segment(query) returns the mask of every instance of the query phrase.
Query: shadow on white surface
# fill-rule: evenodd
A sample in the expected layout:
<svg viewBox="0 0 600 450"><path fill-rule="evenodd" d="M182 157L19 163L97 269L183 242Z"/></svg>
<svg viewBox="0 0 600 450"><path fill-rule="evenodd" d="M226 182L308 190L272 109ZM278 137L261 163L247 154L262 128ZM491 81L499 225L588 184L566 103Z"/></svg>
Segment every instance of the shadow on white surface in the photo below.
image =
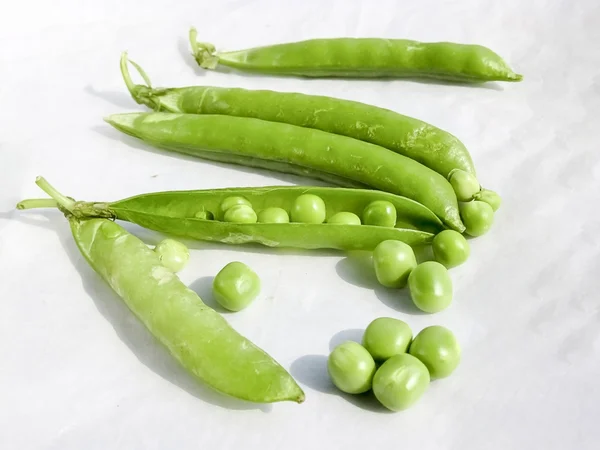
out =
<svg viewBox="0 0 600 450"><path fill-rule="evenodd" d="M353 395L342 392L333 385L327 371L327 356L311 354L303 356L295 360L290 367L290 373L300 383L312 389L325 394L335 395L342 398L353 405L367 411L378 413L392 413L379 403L371 392L358 395Z"/></svg>
<svg viewBox="0 0 600 450"><path fill-rule="evenodd" d="M125 92L110 91L96 90L93 86L88 84L83 91L92 96L103 100L116 106L121 108L132 109L139 109L138 104L133 100L129 94Z"/></svg>
<svg viewBox="0 0 600 450"><path fill-rule="evenodd" d="M204 303L222 315L231 314L232 312L225 309L216 301L212 292L212 287L214 276L204 276L206 277L201 277L192 282L188 287L193 291L197 293Z"/></svg>
<svg viewBox="0 0 600 450"><path fill-rule="evenodd" d="M362 338L364 333L364 329L346 329L334 334L329 343L329 350L332 352L334 348L343 343L349 341L353 341L358 343L362 343Z"/></svg>
<svg viewBox="0 0 600 450"><path fill-rule="evenodd" d="M29 217L25 214L15 217L15 220L56 232L62 245L75 269L79 272L84 290L94 302L97 309L111 324L121 341L126 344L138 359L142 363L162 378L201 400L224 409L241 410L257 409L266 412L271 412L272 406L246 402L221 394L202 384L185 371L169 353L135 317L125 304L87 263L78 250L71 234L69 225L60 212L56 210L35 214L45 216L45 219Z"/></svg>

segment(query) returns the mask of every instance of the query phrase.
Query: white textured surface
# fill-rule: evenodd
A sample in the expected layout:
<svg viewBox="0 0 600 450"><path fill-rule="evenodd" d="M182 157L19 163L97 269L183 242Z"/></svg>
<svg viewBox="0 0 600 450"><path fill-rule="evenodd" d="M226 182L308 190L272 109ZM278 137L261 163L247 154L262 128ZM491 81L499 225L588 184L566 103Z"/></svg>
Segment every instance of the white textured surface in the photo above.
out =
<svg viewBox="0 0 600 450"><path fill-rule="evenodd" d="M597 0L481 1L184 1L40 1L14 1L0 13L0 341L0 449L306 449L310 448L503 449L597 449L600 444L600 319L599 312L600 270L600 131L600 13ZM472 242L472 257L466 265L453 271L455 302L450 309L433 316L412 314L398 293L375 287L371 276L338 253L282 253L198 243L182 276L210 303L210 278L231 259L247 262L261 275L265 286L261 297L244 312L226 316L236 328L274 355L300 382L308 395L304 405L280 404L260 409L210 394L179 369L84 262L72 242L67 225L58 212L17 213L12 209L20 198L41 196L33 178L41 173L68 195L87 200L112 200L147 191L308 182L298 178L175 157L148 149L120 136L100 119L111 113L142 109L129 99L118 70L119 53L126 48L158 86L209 84L319 93L365 101L424 119L459 136L471 150L483 183L501 193L505 202L489 235ZM403 81L314 81L207 72L197 69L187 50L186 32L193 23L202 37L224 50L322 36L376 36L478 43L494 49L525 75L524 83L465 87ZM463 345L464 361L454 376L434 383L419 405L401 414L386 414L372 405L339 395L328 382L324 362L331 345L356 337L371 319L385 314L407 320L415 331L434 323L453 328Z"/></svg>

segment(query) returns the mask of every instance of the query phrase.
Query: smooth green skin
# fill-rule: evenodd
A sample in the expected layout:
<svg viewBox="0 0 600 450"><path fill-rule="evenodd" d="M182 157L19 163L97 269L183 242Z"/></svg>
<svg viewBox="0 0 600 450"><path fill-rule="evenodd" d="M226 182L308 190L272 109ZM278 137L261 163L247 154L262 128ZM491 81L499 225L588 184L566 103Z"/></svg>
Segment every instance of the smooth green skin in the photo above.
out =
<svg viewBox="0 0 600 450"><path fill-rule="evenodd" d="M418 265L410 274L408 280L408 284L412 300L417 307L421 310L428 313L435 313L444 310L450 305L453 295L453 288L451 279L447 269L441 264L435 261L428 261Z"/></svg>
<svg viewBox="0 0 600 450"><path fill-rule="evenodd" d="M171 239L165 239L155 246L154 250L157 254L163 266L174 272L178 272L186 266L190 257L188 248L183 244L178 241Z"/></svg>
<svg viewBox="0 0 600 450"><path fill-rule="evenodd" d="M258 219L256 212L252 208L252 207L245 204L238 204L233 206L225 211L223 218L225 222L238 223L256 223Z"/></svg>
<svg viewBox="0 0 600 450"><path fill-rule="evenodd" d="M216 53L214 45L196 42L196 31L191 29L190 37L193 53L198 64L203 68L215 69L219 64L245 71L279 75L291 75L308 77L407 78L429 78L452 81L471 82L501 81L514 82L522 80L522 75L516 74L501 57L488 48L482 46L443 42L428 43L402 39L362 38L336 38L316 39L252 48L243 50Z"/></svg>
<svg viewBox="0 0 600 450"><path fill-rule="evenodd" d="M467 241L463 235L453 230L444 230L435 236L432 243L432 248L435 260L443 265L447 268L455 267L464 263L469 258L470 252L470 247Z"/></svg>
<svg viewBox="0 0 600 450"><path fill-rule="evenodd" d="M356 186L357 183L413 199L427 207L449 227L464 232L464 226L460 220L457 201L452 186L444 177L416 161L376 145L323 131L286 124L233 116L157 113L129 113L113 115L104 119L116 128L157 147L206 159L245 165L314 177L336 184Z"/></svg>
<svg viewBox="0 0 600 450"><path fill-rule="evenodd" d="M224 199L221 204L220 207L221 212L224 213L228 210L234 206L240 205L244 205L249 206L251 209L253 204L243 197L239 196L232 196Z"/></svg>
<svg viewBox="0 0 600 450"><path fill-rule="evenodd" d="M466 203L460 203L461 216L466 227L465 232L469 235L475 237L486 234L490 229L493 223L494 217L494 210L488 203L481 201L476 200Z"/></svg>
<svg viewBox="0 0 600 450"><path fill-rule="evenodd" d="M393 227L396 225L397 217L397 213L396 209L392 203L384 200L376 200L365 207L364 211L362 212L363 224L386 227Z"/></svg>
<svg viewBox="0 0 600 450"><path fill-rule="evenodd" d="M240 311L249 305L259 294L261 285L260 279L256 273L249 267L245 264L237 261L228 264L215 276L213 283L213 294L217 302L225 308L231 311Z"/></svg>
<svg viewBox="0 0 600 450"><path fill-rule="evenodd" d="M214 215L212 212L208 211L199 211L193 216L198 219L209 220L214 220Z"/></svg>
<svg viewBox="0 0 600 450"><path fill-rule="evenodd" d="M412 248L407 244L403 242L392 240L388 240L380 243L373 251L373 263L377 279L383 286L391 288L402 288L407 285L408 278L413 269L417 266L416 256Z"/></svg>
<svg viewBox="0 0 600 450"><path fill-rule="evenodd" d="M419 359L427 368L432 378L444 378L450 375L456 369L460 362L461 356L461 351L460 346L454 334L447 328L440 326L430 326L419 332L413 341L410 346L409 353Z"/></svg>
<svg viewBox="0 0 600 450"><path fill-rule="evenodd" d="M275 187L242 188L190 191L169 191L144 194L111 203L93 202L77 202L76 213L78 217L105 217L128 221L149 229L185 238L220 242L228 244L258 243L271 247L287 247L307 249L373 250L383 240L399 240L413 246L431 243L434 234L444 229L437 217L425 207L409 199L378 191L337 188L295 186ZM244 224L224 222L219 207L224 197L239 195L249 199L258 212L269 207L279 207L289 212L298 196L307 193L317 195L326 203L327 214L332 215L341 211L349 211L359 215L369 203L376 200L385 200L393 203L403 223L416 228L411 229L348 225L308 224L291 223L281 224ZM200 207L215 213L215 220L202 220L194 217Z"/></svg>
<svg viewBox="0 0 600 450"><path fill-rule="evenodd" d="M393 411L399 411L404 410L415 404L428 389L430 382L430 376L426 366L418 359L411 355L406 353L402 353L392 357L382 364L377 371L373 379L373 391L376 397L383 406Z"/></svg>
<svg viewBox="0 0 600 450"><path fill-rule="evenodd" d="M406 353L412 339L412 332L408 324L400 320L387 317L382 317L374 320L368 325L363 336L363 345L369 352L376 361L384 361L398 354Z"/></svg>
<svg viewBox="0 0 600 450"><path fill-rule="evenodd" d="M361 221L360 217L353 213L349 212L339 212L331 216L326 223L333 224L359 225L361 225Z"/></svg>
<svg viewBox="0 0 600 450"><path fill-rule="evenodd" d="M312 194L301 194L294 202L291 209L291 221L294 222L301 223L322 224L326 218L326 206L323 200L319 196Z"/></svg>
<svg viewBox="0 0 600 450"><path fill-rule="evenodd" d="M472 174L455 168L449 175L449 181L452 186L459 201L471 201L477 193L482 189L476 177Z"/></svg>
<svg viewBox="0 0 600 450"><path fill-rule="evenodd" d="M495 213L500 207L502 200L499 194L493 191L485 189L482 189L479 193L474 196L474 199L484 202L490 205Z"/></svg>
<svg viewBox="0 0 600 450"><path fill-rule="evenodd" d="M330 377L336 387L342 391L351 394L358 394L366 392L371 388L373 377L376 371L376 364L369 352L362 346L355 342L349 341L339 345L333 350L329 356L327 366Z"/></svg>
<svg viewBox="0 0 600 450"><path fill-rule="evenodd" d="M70 219L71 228L78 247L89 263L120 296L131 310L148 329L190 373L216 390L240 399L261 403L288 401L303 402L304 393L291 376L271 357L237 332L217 313L202 302L198 295L185 286L176 275L162 266L157 254L151 250L140 240L112 221L104 219L78 220Z"/></svg>
<svg viewBox="0 0 600 450"><path fill-rule="evenodd" d="M258 222L263 223L289 223L290 219L287 211L281 208L277 207L268 207L258 213Z"/></svg>

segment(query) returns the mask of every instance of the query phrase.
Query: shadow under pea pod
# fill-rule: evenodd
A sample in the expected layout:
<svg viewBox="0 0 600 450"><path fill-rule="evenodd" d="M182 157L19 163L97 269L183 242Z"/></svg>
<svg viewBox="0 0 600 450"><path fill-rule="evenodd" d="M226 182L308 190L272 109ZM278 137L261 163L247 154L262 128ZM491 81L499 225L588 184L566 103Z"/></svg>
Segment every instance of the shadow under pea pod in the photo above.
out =
<svg viewBox="0 0 600 450"><path fill-rule="evenodd" d="M196 398L221 408L235 410L244 410L257 409L263 412L269 412L273 409L271 404L258 404L242 401L220 393L194 379L169 353L151 334L133 314L118 296L87 263L78 250L71 234L69 226L60 212L56 211L50 211L43 213L36 212L36 216L43 215L48 220L41 220L21 214L14 219L27 224L33 225L54 231L58 234L61 243L71 262L80 274L83 288L94 302L97 309L111 324L120 339L144 365L167 381L177 386Z"/></svg>
<svg viewBox="0 0 600 450"><path fill-rule="evenodd" d="M361 394L354 395L344 393L334 386L328 374L327 367L328 356L312 354L300 357L293 362L290 367L290 374L299 382L310 388L322 393L339 396L348 402L365 410L377 413L391 413L391 411L383 407L377 400L371 391Z"/></svg>

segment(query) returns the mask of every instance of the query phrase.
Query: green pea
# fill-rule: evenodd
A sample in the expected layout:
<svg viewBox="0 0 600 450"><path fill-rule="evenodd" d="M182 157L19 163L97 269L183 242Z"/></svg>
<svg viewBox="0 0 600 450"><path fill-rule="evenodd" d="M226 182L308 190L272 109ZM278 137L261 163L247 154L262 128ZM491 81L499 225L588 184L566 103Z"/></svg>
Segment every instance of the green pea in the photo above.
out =
<svg viewBox="0 0 600 450"><path fill-rule="evenodd" d="M394 288L401 288L405 286L410 273L417 265L416 257L412 248L404 242L392 240L386 240L377 245L373 253L373 262L376 276L380 284L387 287Z"/></svg>
<svg viewBox="0 0 600 450"><path fill-rule="evenodd" d="M319 224L325 222L326 212L326 207L324 201L318 196L311 194L304 194L297 197L293 205L291 212L291 218L293 222L306 223L312 223Z"/></svg>
<svg viewBox="0 0 600 450"><path fill-rule="evenodd" d="M384 200L376 200L366 206L363 212L363 223L366 225L371 225L389 227L394 227L396 223L397 217L396 209L392 203Z"/></svg>
<svg viewBox="0 0 600 450"><path fill-rule="evenodd" d="M458 169L453 169L449 175L449 181L453 188L459 201L470 201L481 189L480 185L475 176L465 171Z"/></svg>
<svg viewBox="0 0 600 450"><path fill-rule="evenodd" d="M212 212L204 210L200 210L202 211L198 211L194 216L196 218L206 220L214 220L214 216Z"/></svg>
<svg viewBox="0 0 600 450"><path fill-rule="evenodd" d="M499 194L491 190L483 189L475 196L475 200L483 201L491 206L494 212L500 208L502 200Z"/></svg>
<svg viewBox="0 0 600 450"><path fill-rule="evenodd" d="M432 378L443 378L448 376L456 369L459 364L461 356L461 350L455 335L447 328L440 326L430 326L419 332L413 341L410 346L409 353L417 358L425 364Z"/></svg>
<svg viewBox="0 0 600 450"><path fill-rule="evenodd" d="M494 217L494 210L489 204L482 201L473 200L473 201L459 204L461 215L461 217L466 228L465 232L472 236L480 236L488 232L492 225Z"/></svg>
<svg viewBox="0 0 600 450"><path fill-rule="evenodd" d="M228 210L234 206L239 205L245 205L251 207L253 205L245 198L241 196L231 196L226 198L221 202L220 207L222 213L224 213Z"/></svg>
<svg viewBox="0 0 600 450"><path fill-rule="evenodd" d="M223 307L231 311L240 311L249 305L259 294L261 285L259 276L249 267L241 262L231 262L221 269L214 279L213 284L213 293L216 300Z"/></svg>
<svg viewBox="0 0 600 450"><path fill-rule="evenodd" d="M393 411L400 411L408 408L418 401L428 388L430 381L430 376L426 366L415 357L406 353L393 356L381 365L375 374L373 381L373 391L376 397L383 406Z"/></svg>
<svg viewBox="0 0 600 450"><path fill-rule="evenodd" d="M357 225L361 225L361 221L359 217L355 214L350 212L339 212L330 217L327 223L336 224Z"/></svg>
<svg viewBox="0 0 600 450"><path fill-rule="evenodd" d="M470 254L470 247L467 241L463 235L453 230L444 230L435 236L432 243L432 248L435 260L442 264L448 268L455 267L465 262L468 258Z"/></svg>
<svg viewBox="0 0 600 450"><path fill-rule="evenodd" d="M289 223L290 220L287 211L281 208L277 207L270 207L263 210L258 213L258 223Z"/></svg>
<svg viewBox="0 0 600 450"><path fill-rule="evenodd" d="M386 317L382 317L374 320L367 326L363 338L363 345L369 352L376 361L384 361L398 354L405 353L407 350L412 338L412 332L408 324L400 320Z"/></svg>
<svg viewBox="0 0 600 450"><path fill-rule="evenodd" d="M410 274L408 280L408 284L412 300L416 306L424 312L433 313L438 312L448 307L451 303L453 294L452 281L446 268L440 263L433 261L428 261L418 265Z"/></svg>
<svg viewBox="0 0 600 450"><path fill-rule="evenodd" d="M256 214L254 210L249 206L244 204L239 204L230 208L225 212L224 217L224 222L245 223L256 223L258 219Z"/></svg>
<svg viewBox="0 0 600 450"><path fill-rule="evenodd" d="M154 250L157 254L162 265L173 272L178 272L183 269L188 262L190 257L188 248L184 244L172 239L165 239L155 246Z"/></svg>
<svg viewBox="0 0 600 450"><path fill-rule="evenodd" d="M344 392L352 394L358 394L366 392L371 388L372 380L376 370L375 362L369 352L362 346L356 342L348 341L337 346L331 353L328 359L328 372L335 386Z"/></svg>

